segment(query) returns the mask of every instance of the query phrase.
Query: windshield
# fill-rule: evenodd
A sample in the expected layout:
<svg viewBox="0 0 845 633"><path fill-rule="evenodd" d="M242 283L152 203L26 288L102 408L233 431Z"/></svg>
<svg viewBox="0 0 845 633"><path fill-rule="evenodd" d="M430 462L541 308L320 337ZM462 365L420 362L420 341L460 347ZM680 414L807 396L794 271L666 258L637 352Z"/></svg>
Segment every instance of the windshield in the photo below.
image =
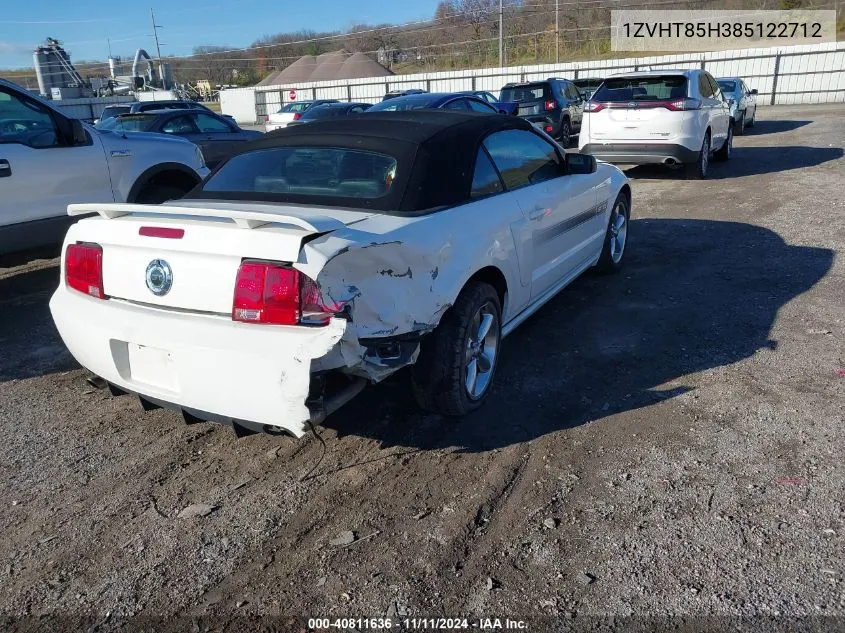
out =
<svg viewBox="0 0 845 633"><path fill-rule="evenodd" d="M387 111L403 111L429 108L433 107L432 103L436 100L429 95L418 95L399 97L378 103L369 108L366 112Z"/></svg>
<svg viewBox="0 0 845 633"><path fill-rule="evenodd" d="M726 93L732 93L736 91L736 81L719 80L718 83L722 91Z"/></svg>
<svg viewBox="0 0 845 633"><path fill-rule="evenodd" d="M155 119L154 116L139 114L133 114L131 115L122 115L103 120L94 127L100 130L107 130L126 131L130 132L137 131L146 131Z"/></svg>
<svg viewBox="0 0 845 633"><path fill-rule="evenodd" d="M687 80L685 76L679 75L668 75L664 76L633 77L625 78L608 78L593 95L592 100L600 102L656 101L682 98L687 96Z"/></svg>
<svg viewBox="0 0 845 633"><path fill-rule="evenodd" d="M249 193L267 193L290 194L320 198L331 197L371 199L381 197L388 193L396 177L397 161L393 156L373 152L333 147L280 147L270 149L258 150L234 156L202 185L202 192L235 193L245 194L243 198L250 199Z"/></svg>
<svg viewBox="0 0 845 633"><path fill-rule="evenodd" d="M130 106L107 106L102 112L100 116L100 120L104 120L121 114L125 114L130 112Z"/></svg>
<svg viewBox="0 0 845 633"><path fill-rule="evenodd" d="M508 102L518 102L542 100L550 100L551 96L549 84L545 83L540 83L536 84L531 84L502 88L499 101Z"/></svg>

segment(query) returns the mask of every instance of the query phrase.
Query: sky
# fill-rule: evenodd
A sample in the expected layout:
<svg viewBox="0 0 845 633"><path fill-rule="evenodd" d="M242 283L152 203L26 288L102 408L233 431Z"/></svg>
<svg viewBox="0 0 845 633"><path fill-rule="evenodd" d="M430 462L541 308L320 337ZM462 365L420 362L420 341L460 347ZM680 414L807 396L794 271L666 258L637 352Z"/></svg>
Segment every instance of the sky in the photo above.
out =
<svg viewBox="0 0 845 633"><path fill-rule="evenodd" d="M162 55L187 55L195 46L217 45L235 48L248 46L262 36L305 29L315 31L344 30L357 23L404 23L433 17L438 0L173 0L166 2L155 0L146 3L129 0L30 0L8 3L0 16L0 69L32 67L32 50L49 36L58 39L74 61L105 60L108 55L107 37L111 39L111 49L114 56L132 57L139 47L155 56L155 42L152 36L150 8L155 11L156 23L163 28L158 31Z"/></svg>

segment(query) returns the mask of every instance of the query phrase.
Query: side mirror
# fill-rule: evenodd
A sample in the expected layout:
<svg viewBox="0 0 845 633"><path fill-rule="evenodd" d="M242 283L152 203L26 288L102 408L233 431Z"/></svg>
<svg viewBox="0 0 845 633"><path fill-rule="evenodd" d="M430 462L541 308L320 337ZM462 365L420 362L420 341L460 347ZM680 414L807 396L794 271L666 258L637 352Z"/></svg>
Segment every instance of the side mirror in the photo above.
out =
<svg viewBox="0 0 845 633"><path fill-rule="evenodd" d="M751 95L756 95L758 94L758 90L756 89L752 89L750 92Z"/></svg>
<svg viewBox="0 0 845 633"><path fill-rule="evenodd" d="M571 174L587 174L594 173L597 169L597 162L594 156L578 153L567 153L565 157L566 173Z"/></svg>

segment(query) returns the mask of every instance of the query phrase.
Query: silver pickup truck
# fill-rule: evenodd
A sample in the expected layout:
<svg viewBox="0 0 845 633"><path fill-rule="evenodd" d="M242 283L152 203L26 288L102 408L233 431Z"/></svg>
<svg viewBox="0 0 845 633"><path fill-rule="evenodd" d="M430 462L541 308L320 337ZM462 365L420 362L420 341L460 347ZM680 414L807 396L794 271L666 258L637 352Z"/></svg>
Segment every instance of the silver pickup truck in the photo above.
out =
<svg viewBox="0 0 845 633"><path fill-rule="evenodd" d="M67 118L48 102L26 91L16 84L0 79L0 257L62 242L68 227L78 219L67 215L68 204L90 202L122 202L159 203L179 197L196 186L209 173L199 147L183 139L156 134L136 133L128 135L113 131L101 131L79 121Z"/></svg>

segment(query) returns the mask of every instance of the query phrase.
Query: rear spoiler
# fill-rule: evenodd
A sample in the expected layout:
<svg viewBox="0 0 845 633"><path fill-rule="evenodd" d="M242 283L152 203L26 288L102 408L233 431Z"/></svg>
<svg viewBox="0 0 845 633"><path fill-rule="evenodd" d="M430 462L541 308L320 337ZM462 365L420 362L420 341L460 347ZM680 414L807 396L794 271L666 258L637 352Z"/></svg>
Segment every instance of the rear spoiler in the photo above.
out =
<svg viewBox="0 0 845 633"><path fill-rule="evenodd" d="M189 207L185 206L119 203L86 203L68 205L68 215L75 216L96 213L106 219L113 219L124 216L153 214L167 216L185 216L223 218L233 221L239 228L254 229L267 224L275 223L292 225L311 233L322 233L329 232L345 227L344 223L337 219L322 215L307 214L307 218L294 215L214 208Z"/></svg>

